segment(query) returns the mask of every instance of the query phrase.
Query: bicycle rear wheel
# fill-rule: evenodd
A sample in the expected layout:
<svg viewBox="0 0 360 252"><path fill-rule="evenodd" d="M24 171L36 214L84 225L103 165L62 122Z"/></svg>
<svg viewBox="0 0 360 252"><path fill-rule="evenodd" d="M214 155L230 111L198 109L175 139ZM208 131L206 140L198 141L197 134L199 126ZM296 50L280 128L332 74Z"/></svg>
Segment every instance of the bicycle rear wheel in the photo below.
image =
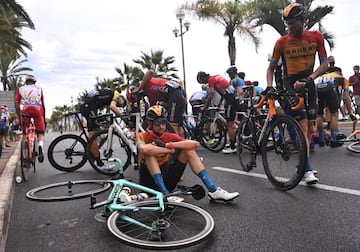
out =
<svg viewBox="0 0 360 252"><path fill-rule="evenodd" d="M31 168L30 152L28 142L25 136L23 136L21 143L21 147L20 160L21 164L20 165L21 169L21 173L23 180L23 181L27 181L29 176L29 172Z"/></svg>
<svg viewBox="0 0 360 252"><path fill-rule="evenodd" d="M26 197L32 200L41 201L61 201L77 199L87 197L98 194L107 190L111 187L111 183L109 183L103 180L81 180L77 181L70 181L51 184L35 188L31 190L26 193Z"/></svg>
<svg viewBox="0 0 360 252"><path fill-rule="evenodd" d="M148 249L175 249L187 247L201 242L211 234L214 228L214 221L211 215L207 212L199 207L183 202L165 202L165 208L164 212L158 211L139 211L131 213L125 213L120 211L116 211L111 214L107 221L107 227L114 236L126 244L137 247ZM147 200L131 204L132 206L143 207L154 207L159 206L158 200ZM154 229L151 230L147 229L136 224L122 219L123 216L130 217Z"/></svg>
<svg viewBox="0 0 360 252"><path fill-rule="evenodd" d="M227 127L219 120L214 120L210 118L209 118L202 120L199 125L200 144L211 151L216 152L217 152L221 151L224 147L226 143L227 137Z"/></svg>
<svg viewBox="0 0 360 252"><path fill-rule="evenodd" d="M252 122L249 118L244 118L240 123L240 124L237 130L237 151L239 158L240 163L243 170L248 172L249 171L256 167L256 156L257 152L256 143L255 129Z"/></svg>
<svg viewBox="0 0 360 252"><path fill-rule="evenodd" d="M281 190L290 190L298 185L305 173L307 156L307 146L305 137L297 121L289 116L283 115L274 115L269 125L267 126L261 146L261 151L264 169L267 176L271 183L277 188Z"/></svg>
<svg viewBox="0 0 360 252"><path fill-rule="evenodd" d="M54 139L50 144L48 150L48 159L51 165L56 169L61 171L70 172L74 171L80 168L87 162L86 149L86 141L79 136L71 134L65 134L67 135L62 135Z"/></svg>
<svg viewBox="0 0 360 252"><path fill-rule="evenodd" d="M86 149L88 159L92 167L99 173L112 176L118 174L120 168L116 162L108 162L109 158L117 158L121 160L123 165L124 172L130 164L131 160L132 154L130 147L122 140L120 136L116 135L114 131L111 140L108 136L108 130L100 130L93 135L88 141L87 150ZM94 142L97 145L99 150L100 158L105 165L99 166L93 156L91 151L91 147Z"/></svg>
<svg viewBox="0 0 360 252"><path fill-rule="evenodd" d="M360 154L360 142L358 141L359 142L354 142L346 146L346 149L351 152L355 153Z"/></svg>

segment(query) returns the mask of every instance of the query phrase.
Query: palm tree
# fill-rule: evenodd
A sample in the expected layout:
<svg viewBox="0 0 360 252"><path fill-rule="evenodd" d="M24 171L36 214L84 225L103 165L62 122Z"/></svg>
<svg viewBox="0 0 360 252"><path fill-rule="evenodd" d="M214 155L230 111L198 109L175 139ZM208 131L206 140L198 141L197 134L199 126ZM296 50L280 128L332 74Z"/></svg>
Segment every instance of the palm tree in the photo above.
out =
<svg viewBox="0 0 360 252"><path fill-rule="evenodd" d="M3 89L4 91L9 90L16 90L16 86L11 86L10 84L10 80L21 76L25 74L23 73L27 71L32 71L32 69L21 65L28 61L25 59L20 59L20 58L19 54L14 50L16 49L10 49L10 47L7 51L3 51L0 55L0 65L1 81L3 85Z"/></svg>
<svg viewBox="0 0 360 252"><path fill-rule="evenodd" d="M152 69L154 70L156 77L159 77L172 80L179 80L179 78L176 73L178 70L174 67L169 66L175 62L174 56L164 57L164 52L160 50L156 51L151 50L151 54L149 55L145 53L142 50L142 55L140 59L137 59L133 60L133 62L140 65L142 69L146 71Z"/></svg>
<svg viewBox="0 0 360 252"><path fill-rule="evenodd" d="M118 86L120 90L121 91L129 89L132 87L137 87L142 79L144 75L144 74L140 68L131 66L124 63L122 71L121 69L116 67L115 69L116 71L119 75L119 77L115 78L113 82L118 83Z"/></svg>
<svg viewBox="0 0 360 252"><path fill-rule="evenodd" d="M255 27L260 27L262 31L263 25L269 25L275 29L281 36L287 34L287 30L282 18L282 10L288 5L294 1L288 0L254 0L246 3L247 9L252 11L248 18L249 22L253 23ZM325 30L321 23L322 19L327 15L332 13L334 7L326 5L324 6L318 6L313 9L310 8L314 0L304 0L302 1L295 1L304 5L307 11L306 24L307 28L312 29L317 23L319 29L323 34L325 39L328 43L331 49L335 46L333 34Z"/></svg>
<svg viewBox="0 0 360 252"><path fill-rule="evenodd" d="M236 40L234 34L236 32L245 39L250 39L254 43L256 51L260 44L260 39L257 37L255 29L247 23L246 18L248 14L247 5L242 4L240 0L227 1L223 3L217 0L199 0L194 3L187 3L180 8L190 11L194 15L199 17L199 19L214 21L217 24L224 26L224 34L228 39L228 52L230 61L230 65L235 65L236 61Z"/></svg>
<svg viewBox="0 0 360 252"><path fill-rule="evenodd" d="M14 0L2 0L0 3L0 8L2 8L7 12L13 12L17 17L22 19L27 25L29 28L34 29L35 29L35 26L30 17L23 7Z"/></svg>

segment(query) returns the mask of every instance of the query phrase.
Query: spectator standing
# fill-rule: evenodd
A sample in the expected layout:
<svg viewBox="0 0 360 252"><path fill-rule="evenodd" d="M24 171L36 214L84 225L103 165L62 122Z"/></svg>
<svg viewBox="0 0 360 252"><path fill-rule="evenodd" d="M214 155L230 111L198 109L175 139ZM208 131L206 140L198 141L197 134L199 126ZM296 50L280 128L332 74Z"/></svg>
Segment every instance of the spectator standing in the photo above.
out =
<svg viewBox="0 0 360 252"><path fill-rule="evenodd" d="M359 65L356 65L353 67L354 75L350 76L349 79L350 86L354 87L353 88L353 93L355 101L356 109L356 113L360 115L360 82Z"/></svg>

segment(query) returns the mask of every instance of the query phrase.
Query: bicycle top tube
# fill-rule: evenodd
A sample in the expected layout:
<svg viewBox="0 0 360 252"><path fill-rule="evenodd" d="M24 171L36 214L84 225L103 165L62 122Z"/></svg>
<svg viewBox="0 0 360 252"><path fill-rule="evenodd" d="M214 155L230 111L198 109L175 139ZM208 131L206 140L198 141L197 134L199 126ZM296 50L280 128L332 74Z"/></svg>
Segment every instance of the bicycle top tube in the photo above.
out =
<svg viewBox="0 0 360 252"><path fill-rule="evenodd" d="M115 180L107 181L113 184L113 186L112 190L109 195L108 200L112 200L110 201L113 202L106 206L111 212L114 211L118 210L122 211L126 211L137 209L147 210L151 211L155 211L159 210L164 211L165 207L164 202L164 195L160 192L152 189L133 182L131 182L125 179L117 179L119 180ZM157 199L159 203L159 206L153 207L136 207L129 205L124 205L118 202L117 200L121 191L124 186L126 186L144 192L148 193L155 196L155 199Z"/></svg>

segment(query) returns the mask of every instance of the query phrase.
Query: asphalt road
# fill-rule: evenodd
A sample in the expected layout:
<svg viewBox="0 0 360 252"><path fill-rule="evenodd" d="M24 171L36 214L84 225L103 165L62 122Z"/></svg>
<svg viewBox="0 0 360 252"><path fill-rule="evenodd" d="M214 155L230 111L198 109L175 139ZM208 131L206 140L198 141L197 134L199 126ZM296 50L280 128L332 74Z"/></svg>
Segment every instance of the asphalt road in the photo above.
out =
<svg viewBox="0 0 360 252"><path fill-rule="evenodd" d="M231 204L211 203L206 199L196 201L186 197L186 201L193 203L205 209L214 217L216 224L215 231L209 239L193 247L180 251L348 251L360 251L360 200L360 174L359 163L360 157L349 153L344 147L336 148L322 148L318 147L312 155L313 168L319 170L320 184L313 186L300 185L291 191L283 192L275 189L265 177L261 165L249 173L242 172L236 155L225 155L221 153L212 153L200 148L199 155L203 157L209 172L218 185L228 190L240 192L241 196ZM38 186L54 182L81 179L106 178L92 170L89 164L73 173L65 173L54 170L45 158L44 163L38 165L36 173L31 176L30 181L16 185L14 200L6 248L7 252L20 251L32 252L45 251L141 251L123 244L117 240L107 231L105 223L97 222L93 217L98 210L89 210L89 199L52 203L43 203L31 201L25 198L25 194L28 190ZM187 169L184 184L191 185L202 182ZM126 177L138 182L137 173L132 169L127 169ZM57 134L48 134L46 140L48 144ZM258 156L258 164L262 160Z"/></svg>

